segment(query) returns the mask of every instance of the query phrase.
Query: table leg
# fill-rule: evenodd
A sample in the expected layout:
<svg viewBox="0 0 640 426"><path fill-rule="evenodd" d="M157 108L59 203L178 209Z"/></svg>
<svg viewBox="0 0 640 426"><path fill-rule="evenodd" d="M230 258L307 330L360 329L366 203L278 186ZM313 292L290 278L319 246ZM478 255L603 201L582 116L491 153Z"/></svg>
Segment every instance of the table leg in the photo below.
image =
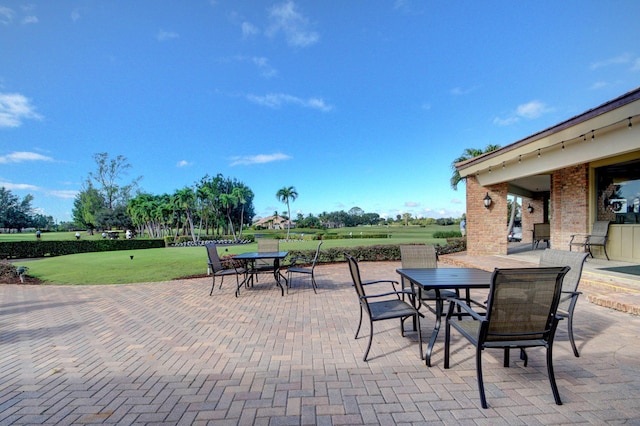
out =
<svg viewBox="0 0 640 426"><path fill-rule="evenodd" d="M239 283L234 296L238 297L240 288L244 285L248 287L248 283L250 279L253 284L253 267L254 263L252 262L251 261L251 266L249 266L248 262L244 264L247 271L248 271L244 279Z"/></svg>
<svg viewBox="0 0 640 426"><path fill-rule="evenodd" d="M275 259L274 262L274 278L281 291L281 296L284 296L284 288L280 280L280 276L281 277L285 280L286 283L286 279L280 272L280 266L279 259Z"/></svg>
<svg viewBox="0 0 640 426"><path fill-rule="evenodd" d="M441 298L439 289L434 289L435 294L436 298L436 310L435 315L436 317L433 331L430 339L428 344L425 356L425 361L427 366L431 367L431 356L437 337L440 328L442 312L443 302Z"/></svg>

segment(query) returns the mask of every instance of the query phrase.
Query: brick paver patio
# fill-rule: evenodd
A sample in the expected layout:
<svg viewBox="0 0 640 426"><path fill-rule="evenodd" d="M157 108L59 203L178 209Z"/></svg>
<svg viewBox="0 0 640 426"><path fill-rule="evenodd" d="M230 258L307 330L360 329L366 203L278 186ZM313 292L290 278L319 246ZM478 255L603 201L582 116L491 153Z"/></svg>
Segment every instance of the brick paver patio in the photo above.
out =
<svg viewBox="0 0 640 426"><path fill-rule="evenodd" d="M502 351L490 352L483 359L489 410L481 409L476 384L474 351L463 339L453 336L452 369L443 370L443 332L439 337L430 369L419 360L415 332L401 338L396 322L377 323L369 363L361 360L367 341L367 324L364 338L353 339L358 317L357 301L345 263L317 267L319 291L315 295L308 284L296 285L284 298L266 277L255 288L243 291L238 299L229 280L209 298L210 278L145 284L100 286L0 286L0 424L262 424L266 425L453 424L640 424L640 318L580 300L575 313L575 333L581 357L575 358L566 337L566 324L560 324L554 349L555 370L563 406L555 406L548 381L543 349L529 350L529 365L526 369L515 354L509 369L502 368ZM395 262L361 263L363 278L397 278ZM434 320L428 313L422 327L427 336Z"/></svg>

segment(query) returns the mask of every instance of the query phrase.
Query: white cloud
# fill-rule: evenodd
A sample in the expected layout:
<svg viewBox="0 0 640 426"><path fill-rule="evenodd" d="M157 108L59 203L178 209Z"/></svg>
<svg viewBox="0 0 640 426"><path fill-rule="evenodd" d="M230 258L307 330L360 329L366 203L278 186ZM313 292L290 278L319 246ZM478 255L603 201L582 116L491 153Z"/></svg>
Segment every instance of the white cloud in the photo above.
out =
<svg viewBox="0 0 640 426"><path fill-rule="evenodd" d="M245 38L250 36L259 34L261 32L260 31L257 27L252 24L248 22L243 22L241 25L242 34Z"/></svg>
<svg viewBox="0 0 640 426"><path fill-rule="evenodd" d="M636 58L631 68L631 71L640 71L640 58Z"/></svg>
<svg viewBox="0 0 640 426"><path fill-rule="evenodd" d="M52 158L35 153L31 152L14 152L0 157L0 164L14 163L18 163L30 161L45 161L50 162L54 161Z"/></svg>
<svg viewBox="0 0 640 426"><path fill-rule="evenodd" d="M160 30L156 36L157 40L161 41L165 41L179 38L179 34L174 32Z"/></svg>
<svg viewBox="0 0 640 426"><path fill-rule="evenodd" d="M251 60L258 68L260 71L262 76L266 78L270 78L277 75L277 70L270 65L268 58L262 57L252 57Z"/></svg>
<svg viewBox="0 0 640 426"><path fill-rule="evenodd" d="M593 70L600 68L607 67L613 65L617 65L626 64L630 63L633 59L633 55L629 53L623 53L621 55L596 62L592 63L589 67Z"/></svg>
<svg viewBox="0 0 640 426"><path fill-rule="evenodd" d="M26 16L22 21L23 24L34 24L39 22L38 18L35 16Z"/></svg>
<svg viewBox="0 0 640 426"><path fill-rule="evenodd" d="M523 104L519 105L514 112L504 117L494 117L493 123L500 126L505 126L514 124L518 122L522 119L526 119L529 120L538 118L544 114L553 111L553 109L549 107L544 103L536 100Z"/></svg>
<svg viewBox="0 0 640 426"><path fill-rule="evenodd" d="M404 204L405 207L415 208L420 206L420 203L411 201L406 201Z"/></svg>
<svg viewBox="0 0 640 426"><path fill-rule="evenodd" d="M473 92L478 88L476 87L467 88L465 89L460 87L456 87L452 89L450 93L455 96L460 96L467 95Z"/></svg>
<svg viewBox="0 0 640 426"><path fill-rule="evenodd" d="M292 157L288 155L281 153L276 153L272 154L261 154L250 156L243 156L233 157L230 166L243 165L263 164L278 161L283 161L292 159Z"/></svg>
<svg viewBox="0 0 640 426"><path fill-rule="evenodd" d="M332 105L327 105L322 98L316 98L302 99L291 95L279 93L281 94L268 94L263 96L253 95L247 95L247 99L257 104L272 108L279 108L287 104L292 104L301 106L307 108L317 109L321 111L329 111L333 109Z"/></svg>
<svg viewBox="0 0 640 426"><path fill-rule="evenodd" d="M19 127L24 119L40 119L41 117L35 112L35 108L31 105L29 99L20 94L14 93L0 93L0 128L5 127Z"/></svg>
<svg viewBox="0 0 640 426"><path fill-rule="evenodd" d="M36 186L28 184L16 184L9 182L4 182L0 181L0 187L4 187L5 189L13 191L16 190L28 190L33 191L40 190L40 188Z"/></svg>
<svg viewBox="0 0 640 426"><path fill-rule="evenodd" d="M517 108L517 115L524 118L531 119L537 118L546 112L551 110L543 103L539 101L534 100L526 104L519 105Z"/></svg>
<svg viewBox="0 0 640 426"><path fill-rule="evenodd" d="M1 6L0 7L0 23L4 24L6 25L11 23L15 14L13 10L7 7Z"/></svg>
<svg viewBox="0 0 640 426"><path fill-rule="evenodd" d="M292 46L301 47L309 46L316 43L319 39L318 33L309 29L309 23L308 19L298 12L294 1L287 1L270 8L269 15L270 24L266 34L271 37L276 35L281 32L284 34L288 44Z"/></svg>
<svg viewBox="0 0 640 426"><path fill-rule="evenodd" d="M192 165L192 163L191 163L186 160L182 160L177 163L177 167L184 167Z"/></svg>
<svg viewBox="0 0 640 426"><path fill-rule="evenodd" d="M46 191L46 193L51 196L58 198L67 199L74 199L78 193L78 191L76 190L50 190Z"/></svg>
<svg viewBox="0 0 640 426"><path fill-rule="evenodd" d="M75 22L79 20L81 18L80 11L79 9L76 9L72 11L71 16L72 21Z"/></svg>
<svg viewBox="0 0 640 426"><path fill-rule="evenodd" d="M608 82L600 81L593 83L592 86L589 88L592 90L596 90L604 88L610 85Z"/></svg>

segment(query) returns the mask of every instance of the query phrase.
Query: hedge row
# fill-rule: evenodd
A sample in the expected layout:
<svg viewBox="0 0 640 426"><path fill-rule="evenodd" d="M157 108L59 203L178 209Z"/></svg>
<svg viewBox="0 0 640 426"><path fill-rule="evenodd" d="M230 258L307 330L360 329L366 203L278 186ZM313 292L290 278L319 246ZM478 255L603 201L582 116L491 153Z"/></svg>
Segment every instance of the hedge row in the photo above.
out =
<svg viewBox="0 0 640 426"><path fill-rule="evenodd" d="M401 260L399 245L374 245L372 246L366 246L346 248L337 248L321 249L319 256L318 263L333 263L345 260L344 253L351 255L360 261L397 261ZM466 240L462 238L448 240L446 246L435 245L437 254L445 254L464 251L466 250ZM297 257L312 259L315 254L315 250L290 250L289 255L285 260L285 266L293 259Z"/></svg>
<svg viewBox="0 0 640 426"><path fill-rule="evenodd" d="M0 258L34 258L92 252L97 252L121 250L160 248L166 247L163 239L140 239L118 240L105 239L103 240L56 241L32 241L0 242Z"/></svg>

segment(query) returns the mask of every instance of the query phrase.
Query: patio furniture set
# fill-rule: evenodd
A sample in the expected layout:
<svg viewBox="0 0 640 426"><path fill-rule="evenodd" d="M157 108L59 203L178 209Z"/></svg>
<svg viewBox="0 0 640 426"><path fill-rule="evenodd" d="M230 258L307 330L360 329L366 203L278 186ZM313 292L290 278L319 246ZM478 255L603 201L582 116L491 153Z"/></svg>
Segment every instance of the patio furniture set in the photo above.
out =
<svg viewBox="0 0 640 426"><path fill-rule="evenodd" d="M401 335L405 335L405 320L413 319L413 330L417 335L420 356L430 368L432 364L431 357L444 316L445 326L444 369L450 368L452 329L457 332L475 347L477 381L482 408L487 408L482 369L482 354L485 349L503 349L504 367L509 367L510 349L519 349L526 368L528 360L526 348L542 347L546 349L547 372L556 404L562 405L554 374L552 352L556 329L560 320L567 318L569 339L575 356L579 356L573 336L573 313L579 294L577 290L584 262L588 254L547 249L542 254L538 268L496 269L492 272L471 268L437 268L435 250L427 245L401 246L402 267L396 270L403 283L402 288L396 280L361 281L357 259L345 254L360 303L360 320L354 337L358 339L365 311L368 315L370 324L369 341L362 360L366 361L372 345L374 322L392 319L399 320ZM424 317L424 305L435 315L434 327L424 353L420 320ZM375 293L365 291L377 284L392 284L390 289ZM470 292L476 289L486 289L482 293L483 301L472 300ZM444 305L447 301L450 307L445 315ZM465 291L464 297L460 296L461 289Z"/></svg>
<svg viewBox="0 0 640 426"><path fill-rule="evenodd" d="M577 289L588 252L575 252L546 249L541 256L539 266L535 268L496 269L492 272L474 268L438 268L435 247L429 244L400 245L402 267L397 269L401 282L386 279L362 281L357 259L345 253L354 287L358 296L360 311L355 338L360 334L365 313L369 320L370 334L362 361L367 361L373 341L374 322L399 319L401 335L405 336L405 320L412 319L412 330L417 336L420 357L428 367L432 367L432 354L444 318L445 326L444 369L450 368L452 329L468 340L475 348L477 379L482 408L487 408L482 371L482 354L485 349L503 349L504 367L509 367L510 349L519 349L526 368L528 359L526 348L545 347L547 371L555 402L562 404L554 376L552 350L556 329L560 320L567 319L569 340L575 356L579 357L573 334L573 312L580 293ZM312 259L294 258L285 278L280 263L289 253L279 250L278 240L258 240L258 251L236 255L228 267L219 258L215 244L208 245L209 267L213 274L212 296L217 276L221 278L220 287L225 276L234 275L236 279L236 298L242 287L250 288L257 282L260 274L272 274L283 297L290 288L293 274L309 275L312 289L316 292L317 288L314 272L322 243L318 244L315 255ZM435 320L425 353L423 349L421 321L427 310L434 314ZM480 294L482 301L472 299L470 290L485 289ZM445 312L445 303L449 303L449 308Z"/></svg>
<svg viewBox="0 0 640 426"><path fill-rule="evenodd" d="M258 251L242 253L235 256L232 261L223 262L220 258L215 244L206 245L208 257L208 266L213 280L210 295L212 295L215 287L216 278L220 276L220 289L226 276L236 276L236 298L242 287L248 288L253 286L258 280L260 274L272 274L278 287L281 291L281 295L284 296L286 288L288 292L294 274L305 275L309 277L313 289L316 293L317 285L314 272L319 255L322 242L318 244L315 255L312 259L301 257L295 257L287 271L287 278L282 274L280 262L287 256L288 252L279 250L279 241L274 239L258 239Z"/></svg>

